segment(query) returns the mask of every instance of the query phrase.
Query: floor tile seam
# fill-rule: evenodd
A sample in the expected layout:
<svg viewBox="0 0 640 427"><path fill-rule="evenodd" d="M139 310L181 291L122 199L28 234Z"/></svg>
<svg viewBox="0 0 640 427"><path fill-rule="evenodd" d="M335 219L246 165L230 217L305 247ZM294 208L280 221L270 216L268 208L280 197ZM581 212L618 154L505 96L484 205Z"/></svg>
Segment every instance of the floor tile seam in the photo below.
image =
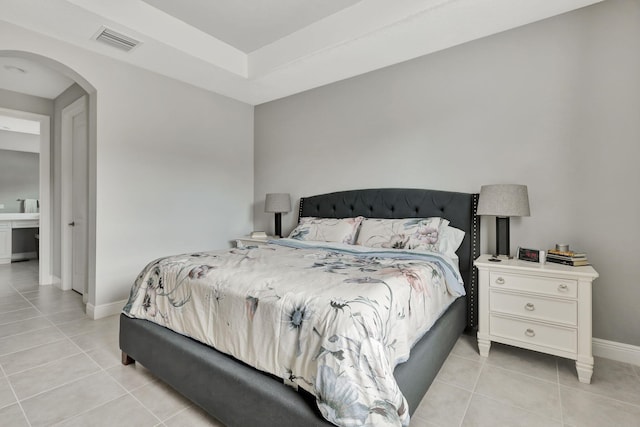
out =
<svg viewBox="0 0 640 427"><path fill-rule="evenodd" d="M471 388L467 388L458 384L446 380L438 377L438 374L434 380L434 382L436 381L447 385L455 387L461 390L463 390L467 392L473 393L475 385L475 381L473 385L469 387Z"/></svg>
<svg viewBox="0 0 640 427"><path fill-rule="evenodd" d="M164 420L163 420L153 411L148 407L139 399L133 394L133 391L137 390L149 384L150 383L148 383L143 386L137 387L136 389L132 390L127 390L125 389L129 395L145 409L155 417L159 422L160 423L155 425L164 425Z"/></svg>
<svg viewBox="0 0 640 427"><path fill-rule="evenodd" d="M190 405L180 410L166 419L161 421L161 422L168 421L171 419L176 417L185 412L191 408L195 406L194 405Z"/></svg>
<svg viewBox="0 0 640 427"><path fill-rule="evenodd" d="M474 359L470 357L467 357L459 355L451 352L449 356L453 356L456 358L462 359L466 361L471 361L479 364L482 365L484 361L479 359Z"/></svg>
<svg viewBox="0 0 640 427"><path fill-rule="evenodd" d="M7 378L30 371L31 370L45 367L52 364L78 355L82 353L80 352L76 353L63 356L53 360L48 361L44 363L19 371L7 375Z"/></svg>
<svg viewBox="0 0 640 427"><path fill-rule="evenodd" d="M411 416L410 421L410 423L415 422L415 420L419 420L424 421L424 425L428 427L447 427L447 426L434 422L421 415L416 415L418 416Z"/></svg>
<svg viewBox="0 0 640 427"><path fill-rule="evenodd" d="M93 331L84 332L73 334L71 335L65 332L61 329L60 328L61 333L62 333L69 338L72 338L77 337L83 335L99 332L103 332L103 331L99 329L91 330ZM105 328L108 330L104 332L109 332L107 331L111 328ZM58 326L60 325L55 325Z"/></svg>
<svg viewBox="0 0 640 427"><path fill-rule="evenodd" d="M57 385L53 387L46 389L27 397L20 399L20 402L24 402L30 400L43 394L61 388L92 376L100 373L99 369L95 371L76 378ZM120 386L120 384L117 385Z"/></svg>
<svg viewBox="0 0 640 427"><path fill-rule="evenodd" d="M471 392L469 396L468 400L466 404L458 425L460 427L462 427L464 423L464 421L467 415L467 413L470 407L474 394L474 392Z"/></svg>
<svg viewBox="0 0 640 427"><path fill-rule="evenodd" d="M6 301L0 301L0 314L4 315L13 314L14 312L26 309L31 308L31 305L28 305L22 301L15 301L13 302L4 300Z"/></svg>
<svg viewBox="0 0 640 427"><path fill-rule="evenodd" d="M7 383L11 390L14 396L15 400L16 401L11 404L17 404L21 411L25 420L26 420L28 426L31 427L31 423L27 416L25 411L21 403L13 386L7 377L3 367L0 364L0 370L4 375L7 380Z"/></svg>
<svg viewBox="0 0 640 427"><path fill-rule="evenodd" d="M31 307L23 307L25 308L20 308L16 310L7 311L0 313L1 315L15 313L19 311L32 310L35 308ZM11 323L15 323L21 321L17 320L12 322L0 323L0 326L5 325L7 325ZM29 317L21 320L25 320L33 319L33 317ZM37 309L35 309L39 314L41 312ZM33 316L36 317L41 317L39 316Z"/></svg>
<svg viewBox="0 0 640 427"><path fill-rule="evenodd" d="M545 412L536 412L526 408L516 405L510 403L486 394L479 392L474 392L474 395L478 395L491 400L498 403L517 409L536 416L555 421L560 421L560 418L556 418L552 416ZM560 412L562 412L562 408L560 408Z"/></svg>
<svg viewBox="0 0 640 427"><path fill-rule="evenodd" d="M479 363L484 363L482 362L484 361L480 360L484 358L482 356L479 356L479 358L475 358L468 356L462 355L455 353L451 352L450 355L456 356L456 357L471 361L473 361Z"/></svg>
<svg viewBox="0 0 640 427"><path fill-rule="evenodd" d="M107 368L103 368L104 371L120 385L126 389L126 390L131 392L135 391L152 383L156 383L159 379L156 377L152 376L149 381L143 384L130 388L127 387L123 384L109 372L109 369L111 369L119 365L114 365L114 366Z"/></svg>
<svg viewBox="0 0 640 427"><path fill-rule="evenodd" d="M65 307L57 311L46 312L41 309L42 308L32 304L32 305L46 317L47 316L59 314L65 312L72 311L74 308ZM76 308L80 310L80 307ZM46 309L46 305L44 308Z"/></svg>
<svg viewBox="0 0 640 427"><path fill-rule="evenodd" d="M68 337L64 338L69 341L77 348L79 352L83 354L93 363L97 366L98 370L94 372L78 378L72 381L69 381L57 387L52 388L48 390L43 391L34 395L34 396L54 389L66 385L95 374L101 371L108 375L104 369L94 360L80 347L73 340ZM56 325L52 325L56 330L64 335L60 329ZM54 362L58 360L58 359L51 361ZM119 386L121 385L116 382ZM80 354L77 353L73 355Z"/></svg>
<svg viewBox="0 0 640 427"><path fill-rule="evenodd" d="M487 358L488 357L483 357L481 358L485 360L482 360L481 367L475 380L467 403L461 419L459 425L459 427L463 427L462 426L466 417L472 401L474 396L476 393L475 391L477 387L481 374L483 368L484 368Z"/></svg>
<svg viewBox="0 0 640 427"><path fill-rule="evenodd" d="M65 418L51 425L51 427L55 427L59 426L64 423L73 419L81 416L88 413L93 410L97 409L123 397L127 395L127 392L117 396L103 403L90 407L87 409L83 409L82 411Z"/></svg>
<svg viewBox="0 0 640 427"><path fill-rule="evenodd" d="M36 318L45 317L41 313L37 315L35 315L35 316L22 319L8 322L4 323L0 323L0 327L3 326L9 325L15 323L17 323L21 321L31 320Z"/></svg>
<svg viewBox="0 0 640 427"><path fill-rule="evenodd" d="M42 315L38 315L30 318L28 318L17 320L10 322L2 324L0 324L0 327L3 326L20 323L21 322L25 322L34 319L43 318L48 321L50 322L46 317ZM5 336L1 336L0 339L10 337L14 335L18 335L26 332L21 332L18 334L9 335ZM25 331L28 332L32 332L30 329L29 331Z"/></svg>
<svg viewBox="0 0 640 427"><path fill-rule="evenodd" d="M82 349L76 342L71 339L71 337L67 337L61 329L57 325L53 324L53 327L65 336L65 339L69 341L78 349L79 353L74 354L84 354L98 369L94 372L61 385L50 390L69 384L99 373L102 372L115 382L124 392L113 399L107 402L103 403L104 404L108 403L121 397L127 394L132 395L129 391L106 371L100 364L89 355L88 355L86 350ZM103 405L97 405L82 412L84 413L99 407ZM76 416L81 414L80 413L70 417L66 418L58 423L59 424ZM156 415L149 411L154 416L159 419ZM146 406L145 409L150 410Z"/></svg>
<svg viewBox="0 0 640 427"><path fill-rule="evenodd" d="M8 356L24 351L35 349L35 348L56 343L65 340L69 340L70 342L74 342L68 338L63 336L58 340L42 344L38 344L34 346L4 354L0 354L0 359L4 358L4 357Z"/></svg>
<svg viewBox="0 0 640 427"><path fill-rule="evenodd" d="M554 381L527 374L513 369L510 369L495 365L488 363L487 362L486 366L490 366L492 368L500 369L500 370L521 375L526 377L529 378L537 380L542 381L549 384L558 384L559 382Z"/></svg>
<svg viewBox="0 0 640 427"><path fill-rule="evenodd" d="M560 388L564 387L572 390L576 390L581 391L593 396L598 397L624 404L633 406L640 409L640 403L633 403L625 401L606 395L591 391L581 388L560 384Z"/></svg>
<svg viewBox="0 0 640 427"><path fill-rule="evenodd" d="M146 409L150 412L164 425L164 422L168 420L178 413L182 411L181 409L175 413L171 414L164 419L162 419L149 408L139 399L133 394L133 392L141 389L153 383L158 383L167 387L173 392L184 398L187 402L187 407L182 409L185 410L192 406L191 401L189 400L183 395L168 384L159 378L155 377L152 381L148 383L128 392Z"/></svg>
<svg viewBox="0 0 640 427"><path fill-rule="evenodd" d="M560 419L563 426L565 425L564 422L564 408L562 398L562 396L560 378L560 371L558 361L556 358L556 375L557 381L558 397L560 405L560 415L561 419Z"/></svg>
<svg viewBox="0 0 640 427"><path fill-rule="evenodd" d="M37 327L37 328L15 334L0 337L0 340L8 339L18 337L22 335L39 331L46 329L52 326L53 325L47 325L49 326Z"/></svg>
<svg viewBox="0 0 640 427"><path fill-rule="evenodd" d="M70 341L77 349L87 357L96 365L103 371L106 373L106 370L86 352L92 349L84 349L79 346L72 338L73 337L67 337L64 333L58 326L58 325L53 324L53 327L59 331L62 335L66 337L66 339Z"/></svg>
<svg viewBox="0 0 640 427"><path fill-rule="evenodd" d="M74 312L78 310L71 309L73 310L68 310L61 312L49 314L45 314L44 316L48 318L48 319L53 322L51 319L49 319L49 316L55 315L57 314L69 312ZM82 319L74 319L66 321L57 323L54 322L57 325L63 325ZM85 312L84 314L88 319L88 317Z"/></svg>
<svg viewBox="0 0 640 427"><path fill-rule="evenodd" d="M470 390L461 386L457 384L453 384L453 383L442 380L442 379L437 378L432 382L437 382L456 388L462 391L473 393L473 390Z"/></svg>

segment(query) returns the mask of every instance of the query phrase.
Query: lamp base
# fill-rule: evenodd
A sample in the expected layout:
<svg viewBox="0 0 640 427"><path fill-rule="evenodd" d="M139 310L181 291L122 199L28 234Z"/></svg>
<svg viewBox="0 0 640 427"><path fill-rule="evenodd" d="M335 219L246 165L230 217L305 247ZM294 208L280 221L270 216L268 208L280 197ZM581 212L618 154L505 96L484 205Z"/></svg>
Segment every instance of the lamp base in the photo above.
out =
<svg viewBox="0 0 640 427"><path fill-rule="evenodd" d="M510 249L509 244L510 240L509 223L509 217L496 217L496 256L505 256L509 259L511 258L510 253Z"/></svg>
<svg viewBox="0 0 640 427"><path fill-rule="evenodd" d="M275 219L274 217L275 223L275 235L281 238L282 238L281 223L281 213L277 212L276 214L275 212Z"/></svg>

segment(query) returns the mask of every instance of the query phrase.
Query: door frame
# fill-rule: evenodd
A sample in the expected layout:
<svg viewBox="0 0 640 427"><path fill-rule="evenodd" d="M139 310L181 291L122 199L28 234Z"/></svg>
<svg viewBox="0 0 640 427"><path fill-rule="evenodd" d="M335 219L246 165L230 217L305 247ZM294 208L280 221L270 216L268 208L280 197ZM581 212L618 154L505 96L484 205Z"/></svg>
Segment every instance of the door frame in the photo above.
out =
<svg viewBox="0 0 640 427"><path fill-rule="evenodd" d="M73 216L72 153L72 149L73 117L83 111L87 112L87 99L86 95L81 97L63 109L61 115L61 214L60 219L61 235L61 290L72 290L73 271L72 267L73 257L73 236L72 229L68 225L69 218ZM88 296L88 284L85 283L83 289L83 302L86 303Z"/></svg>
<svg viewBox="0 0 640 427"><path fill-rule="evenodd" d="M39 184L39 201L40 205L39 232L39 285L51 285L54 281L51 265L52 244L51 233L52 220L51 195L51 179L50 175L51 167L51 147L50 116L19 110L0 107L0 113L8 116L40 122Z"/></svg>

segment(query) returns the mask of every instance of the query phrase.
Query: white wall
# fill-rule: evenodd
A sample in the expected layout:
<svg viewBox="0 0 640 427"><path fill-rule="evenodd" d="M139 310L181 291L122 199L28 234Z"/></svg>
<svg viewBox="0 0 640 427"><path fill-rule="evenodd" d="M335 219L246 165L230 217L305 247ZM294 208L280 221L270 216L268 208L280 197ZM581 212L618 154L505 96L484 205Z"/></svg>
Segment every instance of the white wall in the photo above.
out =
<svg viewBox="0 0 640 427"><path fill-rule="evenodd" d="M92 97L95 120L90 150L92 177L90 187L96 189L90 197L95 213L95 258L95 281L90 277L89 303L98 308L127 298L132 282L146 263L159 256L183 252L204 250L229 246L229 241L251 228L252 213L250 208L253 192L253 107L72 46L0 21L0 51L24 51L50 58L67 67L56 65L58 69L68 74L66 67L74 71L69 76L77 80L79 75L96 89Z"/></svg>
<svg viewBox="0 0 640 427"><path fill-rule="evenodd" d="M512 219L511 246L547 248L560 241L586 251L601 276L594 286L594 336L640 346L640 315L636 305L640 298L638 251L640 207L637 186L640 181L640 56L640 2L633 0L613 0L371 73L256 107L255 116L255 161L254 228L273 232L273 215L264 213L264 195L268 192L290 192L294 198L339 190L382 187L406 187L478 192L482 184L519 183L528 185L532 217ZM485 222L482 239L486 251L494 247L494 232ZM295 211L283 217L283 231L290 231L298 217Z"/></svg>
<svg viewBox="0 0 640 427"><path fill-rule="evenodd" d="M0 130L0 149L35 153L39 153L40 147L40 136L35 134L31 134L4 130Z"/></svg>

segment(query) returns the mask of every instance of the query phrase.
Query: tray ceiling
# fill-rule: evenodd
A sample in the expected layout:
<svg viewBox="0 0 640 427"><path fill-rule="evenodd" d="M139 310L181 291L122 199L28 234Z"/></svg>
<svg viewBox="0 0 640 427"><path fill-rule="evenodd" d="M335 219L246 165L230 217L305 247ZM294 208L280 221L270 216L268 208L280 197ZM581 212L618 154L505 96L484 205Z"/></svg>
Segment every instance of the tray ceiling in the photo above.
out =
<svg viewBox="0 0 640 427"><path fill-rule="evenodd" d="M255 105L368 72L589 5L602 0L360 0L215 0L46 0L2 0L3 12L0 19L101 54ZM103 25L142 43L127 53L92 39Z"/></svg>

